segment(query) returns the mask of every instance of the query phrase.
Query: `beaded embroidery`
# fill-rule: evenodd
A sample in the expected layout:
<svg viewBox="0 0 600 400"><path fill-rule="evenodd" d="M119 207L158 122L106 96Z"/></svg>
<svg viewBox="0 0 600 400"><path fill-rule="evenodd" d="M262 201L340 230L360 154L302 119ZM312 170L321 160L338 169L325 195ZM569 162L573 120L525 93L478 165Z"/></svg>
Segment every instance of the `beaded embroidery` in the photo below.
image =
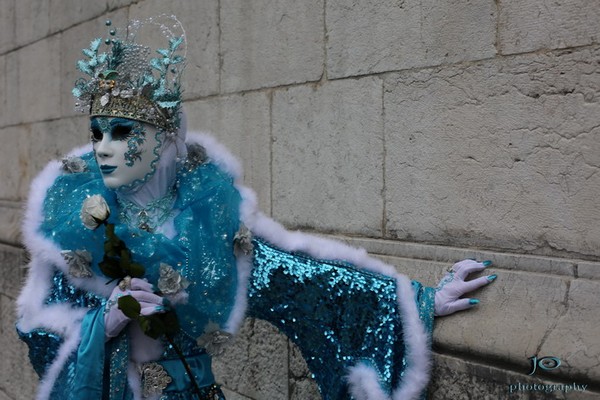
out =
<svg viewBox="0 0 600 400"><path fill-rule="evenodd" d="M144 207L139 206L133 202L117 197L120 208L120 220L128 226L133 227L147 231L152 232L163 224L173 213L173 204L175 203L176 193L173 188L163 197L152 201Z"/></svg>

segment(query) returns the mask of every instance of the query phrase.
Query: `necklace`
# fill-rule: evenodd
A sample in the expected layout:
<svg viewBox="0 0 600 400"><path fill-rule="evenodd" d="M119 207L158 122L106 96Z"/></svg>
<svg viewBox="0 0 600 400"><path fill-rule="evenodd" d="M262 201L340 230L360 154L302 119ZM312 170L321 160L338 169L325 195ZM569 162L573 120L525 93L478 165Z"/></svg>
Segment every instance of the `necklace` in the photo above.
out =
<svg viewBox="0 0 600 400"><path fill-rule="evenodd" d="M149 232L153 232L165 222L173 213L173 206L175 202L176 192L174 186L165 196L151 201L144 208L130 201L117 197L120 208L119 219L130 227L135 227Z"/></svg>

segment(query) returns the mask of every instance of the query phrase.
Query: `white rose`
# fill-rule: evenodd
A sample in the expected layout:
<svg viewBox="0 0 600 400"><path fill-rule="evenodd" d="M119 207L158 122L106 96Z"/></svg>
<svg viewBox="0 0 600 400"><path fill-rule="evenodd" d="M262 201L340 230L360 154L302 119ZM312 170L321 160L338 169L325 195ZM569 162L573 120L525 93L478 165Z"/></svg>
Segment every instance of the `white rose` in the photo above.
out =
<svg viewBox="0 0 600 400"><path fill-rule="evenodd" d="M94 195L85 199L82 205L80 216L83 223L86 228L93 230L97 228L101 224L107 220L110 214L110 210L104 198L100 195Z"/></svg>

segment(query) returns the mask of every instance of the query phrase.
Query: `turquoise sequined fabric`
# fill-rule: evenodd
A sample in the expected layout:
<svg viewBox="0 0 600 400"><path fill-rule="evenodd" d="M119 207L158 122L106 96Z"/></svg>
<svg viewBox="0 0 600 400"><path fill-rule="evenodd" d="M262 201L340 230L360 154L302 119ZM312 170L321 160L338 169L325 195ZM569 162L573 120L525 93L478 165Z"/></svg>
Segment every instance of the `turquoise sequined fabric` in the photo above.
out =
<svg viewBox="0 0 600 400"><path fill-rule="evenodd" d="M344 377L348 372L348 368L362 362L374 367L378 373L381 385L389 392L397 386L407 365L404 359L401 322L397 304L396 284L393 278L359 269L345 262L320 260L299 253L295 254L283 251L261 240L254 240L254 265L249 286L249 315L268 321L285 333L300 349L318 385L324 400L351 399ZM417 300L423 307L421 316L432 320L433 305L421 287L416 287Z"/></svg>

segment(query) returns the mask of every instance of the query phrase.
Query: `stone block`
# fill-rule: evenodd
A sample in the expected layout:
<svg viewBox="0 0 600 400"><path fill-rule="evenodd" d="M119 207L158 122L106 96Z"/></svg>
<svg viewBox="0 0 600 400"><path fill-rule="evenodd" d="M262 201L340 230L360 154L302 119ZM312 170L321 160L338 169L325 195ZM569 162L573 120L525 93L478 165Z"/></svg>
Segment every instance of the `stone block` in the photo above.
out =
<svg viewBox="0 0 600 400"><path fill-rule="evenodd" d="M21 248L0 244L0 265L2 269L2 279L0 279L0 293L8 298L12 300L16 299L23 284L26 273L24 252Z"/></svg>
<svg viewBox="0 0 600 400"><path fill-rule="evenodd" d="M47 122L36 123L31 125L31 138L28 149L30 156L27 161L28 173L28 179L27 184L22 187L21 197L26 199L29 189L29 181L39 173L50 160L60 160L70 151L77 147L85 145L89 142L89 119L86 115L81 117L59 119Z"/></svg>
<svg viewBox="0 0 600 400"><path fill-rule="evenodd" d="M3 0L2 5L0 8L0 55L5 53L15 46L15 32L16 28L15 7L15 0Z"/></svg>
<svg viewBox="0 0 600 400"><path fill-rule="evenodd" d="M548 333L542 345L537 353L538 357L551 356L557 356L562 362L561 367L555 371L563 375L579 377L583 380L600 382L600 341L598 341L598 332L600 328L600 320L597 313L600 308L600 299L598 295L600 291L600 281L592 281L584 279L576 279L571 282L568 293L567 308Z"/></svg>
<svg viewBox="0 0 600 400"><path fill-rule="evenodd" d="M345 0L341 1L327 2L326 16L327 38L327 77L336 78L429 66L489 58L495 56L496 6L493 0L478 1L474 3L455 0L443 2L432 0L406 0L390 2L371 0Z"/></svg>
<svg viewBox="0 0 600 400"><path fill-rule="evenodd" d="M19 67L19 51L14 51L4 55L4 72L2 78L4 82L4 93L0 96L4 97L4 102L5 108L0 112L1 118L0 125L4 126L16 124L21 121L21 114L25 112L20 106L19 95L19 78L20 74Z"/></svg>
<svg viewBox="0 0 600 400"><path fill-rule="evenodd" d="M7 56L0 56L0 119L0 128L8 125L8 118L9 120L7 104L8 99L7 92L7 78L8 74L7 67Z"/></svg>
<svg viewBox="0 0 600 400"><path fill-rule="evenodd" d="M213 359L214 372L218 383L234 392L253 399L288 399L288 354L286 337L278 332L272 325L260 320L247 319L241 330L232 344L228 347L223 355Z"/></svg>
<svg viewBox="0 0 600 400"><path fill-rule="evenodd" d="M258 196L260 208L269 215L270 211L271 175L270 99L268 95L264 93L249 93L242 95L236 95L221 97L217 97L186 103L185 107L188 118L188 129L210 132L230 150L242 163L244 170L244 183L255 190Z"/></svg>
<svg viewBox="0 0 600 400"><path fill-rule="evenodd" d="M3 378L0 382L0 392L3 391L10 399L17 400L26 400L33 399L38 380L37 376L29 364L27 346L18 339L15 328L14 300L0 293L0 348L2 348L2 357L0 357L0 369Z"/></svg>
<svg viewBox="0 0 600 400"><path fill-rule="evenodd" d="M60 117L61 112L60 99L60 92L65 89L61 85L61 73L60 35L54 35L22 48L18 50L18 66L19 70L18 89L18 97L13 99L20 108L20 122L31 122ZM35 2L18 2L26 4L32 4Z"/></svg>
<svg viewBox="0 0 600 400"><path fill-rule="evenodd" d="M21 222L23 211L23 202L7 201L0 200L0 242L10 244L18 245L21 241Z"/></svg>
<svg viewBox="0 0 600 400"><path fill-rule="evenodd" d="M24 1L15 0L15 21L19 21L15 25L15 40L17 46L22 46L45 37L50 33L50 0ZM33 66L46 66L46 62L40 61Z"/></svg>
<svg viewBox="0 0 600 400"><path fill-rule="evenodd" d="M176 15L185 28L187 40L187 59L183 81L183 94L186 99L196 98L200 96L205 96L217 93L219 89L219 49L218 0L195 2L197 1L178 0L166 2L158 0L148 0L132 5L129 10L129 18L134 19L144 19L157 16L161 14ZM151 44L153 49L166 47L168 43L162 34L144 34L144 44Z"/></svg>
<svg viewBox="0 0 600 400"><path fill-rule="evenodd" d="M275 92L272 105L273 157L272 211L276 219L291 227L364 234L370 236L381 235L383 206L382 189L384 146L382 132L382 91L381 80L375 76L357 80L334 81L323 85L294 87Z"/></svg>
<svg viewBox="0 0 600 400"><path fill-rule="evenodd" d="M578 262L578 276L581 278L600 280L600 263L594 262Z"/></svg>
<svg viewBox="0 0 600 400"><path fill-rule="evenodd" d="M480 299L481 303L476 307L468 311L437 319L434 334L434 343L445 351L467 353L488 359L503 360L524 369L528 368L529 362L528 358L536 354L559 319L563 317L568 306L567 299L570 280L550 275L534 274L490 269L487 273L497 272L498 278L494 283L470 293L467 297ZM443 275L443 269L438 276Z"/></svg>
<svg viewBox="0 0 600 400"><path fill-rule="evenodd" d="M596 3L585 0L568 0L548 4L542 1L504 0L499 3L498 34L498 49L501 54L510 54L534 51L541 49L553 49L573 47L599 43L600 35L600 27L598 23L600 16L600 9Z"/></svg>
<svg viewBox="0 0 600 400"><path fill-rule="evenodd" d="M323 0L296 1L292 0L261 0L249 2L244 0L225 0L220 2L221 12L221 92L232 92L319 80L323 74L324 52L323 43L324 39Z"/></svg>
<svg viewBox="0 0 600 400"><path fill-rule="evenodd" d="M86 21L103 14L107 9L106 1L83 2L78 0L50 0L50 31L55 32L60 31L84 21ZM94 30L89 30L88 32L94 32ZM102 33L106 35L103 31Z"/></svg>
<svg viewBox="0 0 600 400"><path fill-rule="evenodd" d="M589 382L579 381L555 381L547 377L531 377L526 375L530 369L523 369L521 374L505 368L501 365L494 365L484 364L479 361L469 361L448 355L435 354L433 371L428 393L428 399L433 400L460 399L487 399L546 400L568 399L575 400L590 400L598 398L600 394L589 389ZM572 385L570 389L565 388L565 384ZM581 385L587 385L584 391ZM573 383L577 384L577 391Z"/></svg>
<svg viewBox="0 0 600 400"><path fill-rule="evenodd" d="M412 241L471 247L498 248L516 252L569 256L579 254L591 257L600 255L600 211L596 205L600 187L600 144L596 139L599 132L596 115L600 110L600 65L595 61L600 54L600 49L596 48L504 58L467 65L391 74L385 81L386 201L387 220L386 227L389 237Z"/></svg>
<svg viewBox="0 0 600 400"><path fill-rule="evenodd" d="M0 186L0 199L17 201L23 198L23 194L26 193L29 183L30 178L28 165L30 161L28 148L31 135L31 125L22 125L0 129L0 141L2 144L2 156L0 160L0 181L3 183Z"/></svg>
<svg viewBox="0 0 600 400"><path fill-rule="evenodd" d="M71 92L76 80L80 78L89 79L89 76L79 71L76 67L77 61L88 58L82 53L82 49L89 47L91 41L96 38L106 38L110 36L108 32L111 29L115 29L120 32L126 28L128 21L128 14L127 9L123 9L106 14L87 22L75 26L63 32L60 41L61 57L60 61L61 73L61 84L59 93L61 101L61 115L65 116L84 115L75 111L75 104L76 100ZM108 51L109 47L102 44L98 52L103 52ZM105 20L111 20L112 23L109 29L105 24ZM50 93L45 95L50 97Z"/></svg>

